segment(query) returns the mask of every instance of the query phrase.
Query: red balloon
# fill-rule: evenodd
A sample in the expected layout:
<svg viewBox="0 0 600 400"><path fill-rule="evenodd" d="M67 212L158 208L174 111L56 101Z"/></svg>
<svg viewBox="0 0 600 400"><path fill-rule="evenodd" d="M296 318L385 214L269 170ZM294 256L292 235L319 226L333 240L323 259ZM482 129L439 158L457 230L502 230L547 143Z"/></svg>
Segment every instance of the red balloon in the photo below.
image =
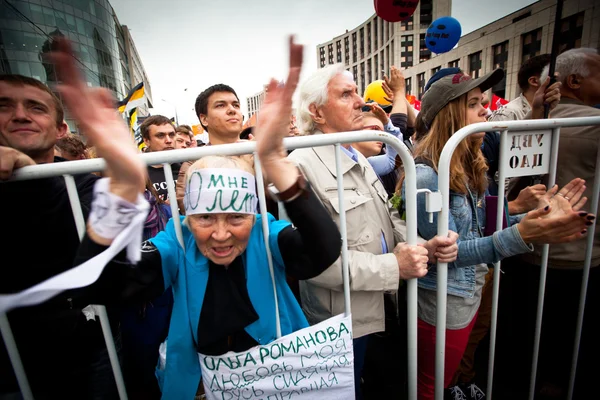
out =
<svg viewBox="0 0 600 400"><path fill-rule="evenodd" d="M419 0L374 0L374 5L376 13L379 17L389 22L398 22L409 18L416 10Z"/></svg>

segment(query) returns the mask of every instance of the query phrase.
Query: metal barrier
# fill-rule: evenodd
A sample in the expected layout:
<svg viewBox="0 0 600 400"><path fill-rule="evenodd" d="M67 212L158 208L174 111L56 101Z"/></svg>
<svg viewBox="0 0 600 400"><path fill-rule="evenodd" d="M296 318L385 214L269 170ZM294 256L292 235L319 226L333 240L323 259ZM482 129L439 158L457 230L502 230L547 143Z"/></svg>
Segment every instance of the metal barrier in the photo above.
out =
<svg viewBox="0 0 600 400"><path fill-rule="evenodd" d="M414 161L410 152L401 140L387 133L370 131L353 132L307 136L284 139L284 145L288 150L293 149L335 145L336 167L339 172L341 168L341 144L365 141L379 141L394 147L403 162L406 179L406 214L407 244L417 245L416 195L416 173ZM148 165L163 164L167 183L171 209L174 216L179 215L171 169L171 163L193 160L212 155L231 156L254 153L260 209L263 216L266 212L264 185L260 164L255 152L256 142L242 142L233 144L141 154L140 158ZM72 175L100 171L107 167L103 158L24 167L16 171L10 180L28 180L60 176L64 176L79 236L83 237L85 226L77 192ZM408 316L407 320L408 338L408 390L410 399L416 400L417 396L416 384L417 380L417 283L414 279L407 282ZM0 312L0 326L23 397L28 400L33 398L10 328L6 314ZM337 173L340 210L340 231L343 239L342 252L342 266L344 286L346 315L350 314L350 297L345 209L343 195L343 174ZM124 384L105 309L100 307L100 319L112 366L121 399L127 398ZM179 218L174 218L178 240L182 243L181 224ZM277 337L281 337L281 331L277 313ZM268 232L267 219L263 218L263 231ZM272 265L270 267L273 278ZM268 240L265 241L268 249Z"/></svg>
<svg viewBox="0 0 600 400"><path fill-rule="evenodd" d="M560 127L600 125L600 117L573 118L476 123L463 128L454 133L444 147L438 165L439 187L443 200L443 207L438 220L438 235L445 237L448 233L449 194L449 183L450 163L454 151L462 140L475 133L497 131L501 132L498 205L496 216L496 227L502 227L505 192L504 182L507 174L503 167L508 159L508 155L504 152L508 139L508 131L519 131L548 130L552 132L551 155L548 187L552 187L555 183ZM448 267L446 263L438 263L436 333L436 377L435 399L443 400L446 313L447 301L447 281ZM595 223L588 230L586 254L585 260L573 358L570 377L568 398L572 399L575 377L575 369L577 362L586 293L592 254L592 248L595 231ZM538 360L544 293L549 247L546 243L543 247L536 329L529 398L533 400ZM490 333L490 346L487 395L490 400L492 396L493 372L495 349L500 271L500 261L495 266L494 271L492 317ZM600 192L600 151L598 151L596 163L593 197L587 208L594 213L598 208Z"/></svg>

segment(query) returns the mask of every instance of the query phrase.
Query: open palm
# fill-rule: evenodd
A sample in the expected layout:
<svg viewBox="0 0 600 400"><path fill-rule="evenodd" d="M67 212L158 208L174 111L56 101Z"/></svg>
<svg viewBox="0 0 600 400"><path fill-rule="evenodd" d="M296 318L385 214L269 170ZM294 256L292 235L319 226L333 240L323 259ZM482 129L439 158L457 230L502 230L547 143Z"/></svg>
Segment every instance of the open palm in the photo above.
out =
<svg viewBox="0 0 600 400"><path fill-rule="evenodd" d="M54 51L49 54L49 58L54 62L58 76L61 82L58 88L71 114L77 121L85 136L94 143L98 156L106 160L108 169L106 174L111 177L111 185L135 185L143 191L146 173L146 169L138 154L128 128L116 110L114 99L108 89L98 88L89 88L81 77L81 73L77 67L70 43L65 38L56 38L53 47Z"/></svg>

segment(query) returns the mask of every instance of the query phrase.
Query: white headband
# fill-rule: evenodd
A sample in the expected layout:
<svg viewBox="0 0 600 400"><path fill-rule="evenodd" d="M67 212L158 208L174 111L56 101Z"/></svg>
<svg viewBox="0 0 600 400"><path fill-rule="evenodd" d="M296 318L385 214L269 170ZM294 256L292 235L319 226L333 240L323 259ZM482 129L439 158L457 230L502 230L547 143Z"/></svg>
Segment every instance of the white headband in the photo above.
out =
<svg viewBox="0 0 600 400"><path fill-rule="evenodd" d="M184 198L184 204L186 215L213 213L229 213L256 214L258 199L256 193L255 177L250 173L238 169L218 168L196 169L188 175Z"/></svg>

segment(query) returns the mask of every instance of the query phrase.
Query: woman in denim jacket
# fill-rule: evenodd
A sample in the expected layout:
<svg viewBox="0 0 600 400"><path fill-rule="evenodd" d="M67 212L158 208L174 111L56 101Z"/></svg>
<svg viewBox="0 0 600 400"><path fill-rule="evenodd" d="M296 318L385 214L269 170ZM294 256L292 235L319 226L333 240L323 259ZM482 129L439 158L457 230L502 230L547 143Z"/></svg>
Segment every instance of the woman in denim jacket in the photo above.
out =
<svg viewBox="0 0 600 400"><path fill-rule="evenodd" d="M472 135L461 142L455 150L451 163L449 230L459 233L459 253L456 262L448 264L448 284L444 388L448 386L460 362L477 315L485 276L488 270L487 264L496 262L506 257L532 251L534 243L554 243L580 239L586 232L586 213L577 214L587 199L581 198L585 182L577 178L558 192L556 187L549 190L537 209L528 213L509 217L511 226L484 237L485 219L485 198L488 182L486 177L487 165L481 149L484 132ZM481 105L482 93L504 78L502 70L496 70L476 80L462 73L444 77L433 84L423 97L419 119L426 132L415 148L417 187L438 191L437 167L443 147L453 133L470 124L486 121L486 109ZM419 280L418 349L418 395L421 400L434 398L435 357L436 284L437 278L436 267L432 266L427 275ZM430 224L425 207L425 196L418 195L418 234L427 240L437 234L437 215Z"/></svg>

